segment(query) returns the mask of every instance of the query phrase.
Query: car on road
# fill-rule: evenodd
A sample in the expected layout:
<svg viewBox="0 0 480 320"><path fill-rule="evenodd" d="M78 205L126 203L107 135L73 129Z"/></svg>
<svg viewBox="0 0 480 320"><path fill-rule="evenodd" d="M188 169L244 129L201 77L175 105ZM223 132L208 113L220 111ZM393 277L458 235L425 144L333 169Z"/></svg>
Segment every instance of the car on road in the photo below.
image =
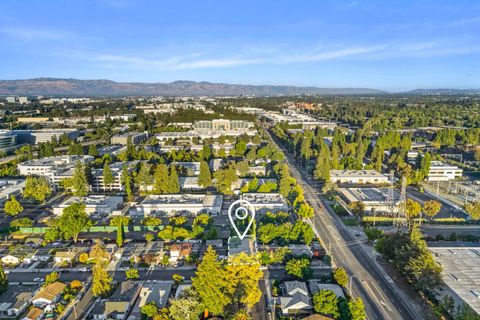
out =
<svg viewBox="0 0 480 320"><path fill-rule="evenodd" d="M43 282L44 281L43 278L34 278L33 281L36 282Z"/></svg>
<svg viewBox="0 0 480 320"><path fill-rule="evenodd" d="M83 267L79 269L79 271L83 272L87 272L90 270L88 268L84 267Z"/></svg>

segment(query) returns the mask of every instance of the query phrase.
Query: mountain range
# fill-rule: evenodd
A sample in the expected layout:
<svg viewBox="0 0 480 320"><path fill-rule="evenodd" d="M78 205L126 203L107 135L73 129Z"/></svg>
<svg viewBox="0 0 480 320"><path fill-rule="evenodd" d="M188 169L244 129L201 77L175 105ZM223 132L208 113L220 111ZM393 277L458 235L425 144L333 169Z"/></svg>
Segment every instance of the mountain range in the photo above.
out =
<svg viewBox="0 0 480 320"><path fill-rule="evenodd" d="M35 95L58 96L269 96L318 95L373 95L390 94L386 91L366 88L328 88L275 85L246 85L204 82L184 81L177 81L169 83L117 82L109 80L88 80L53 78L35 78L33 79L11 80L0 80L0 95ZM476 89L467 90L445 89L419 89L405 93L425 95L450 94L480 94L480 90Z"/></svg>

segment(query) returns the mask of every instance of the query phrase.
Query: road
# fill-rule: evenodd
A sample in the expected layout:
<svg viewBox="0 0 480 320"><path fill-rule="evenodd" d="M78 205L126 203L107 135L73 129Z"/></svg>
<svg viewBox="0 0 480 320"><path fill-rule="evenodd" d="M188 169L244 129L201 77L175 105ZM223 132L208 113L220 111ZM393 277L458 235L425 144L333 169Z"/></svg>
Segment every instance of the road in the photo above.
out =
<svg viewBox="0 0 480 320"><path fill-rule="evenodd" d="M440 212L434 218L448 218L453 217L466 219L468 216L464 211L446 202L440 198L436 198L432 196L425 192L421 192L414 187L410 186L407 189L407 197L412 199L418 202L423 205L424 201L434 200L439 201L442 205Z"/></svg>
<svg viewBox="0 0 480 320"><path fill-rule="evenodd" d="M315 185L308 174L297 166L294 160L287 150L273 138L268 130L266 130L273 142L284 151L287 157L286 161L290 169L292 175L302 187L305 193L305 198L314 209L316 215L310 221L315 232L324 242L337 267L341 267L346 270L352 283L352 296L361 297L364 303L368 319L421 319L399 293L398 289L391 279L383 274L377 265L345 227L340 219L329 206L324 204L320 192L311 185Z"/></svg>

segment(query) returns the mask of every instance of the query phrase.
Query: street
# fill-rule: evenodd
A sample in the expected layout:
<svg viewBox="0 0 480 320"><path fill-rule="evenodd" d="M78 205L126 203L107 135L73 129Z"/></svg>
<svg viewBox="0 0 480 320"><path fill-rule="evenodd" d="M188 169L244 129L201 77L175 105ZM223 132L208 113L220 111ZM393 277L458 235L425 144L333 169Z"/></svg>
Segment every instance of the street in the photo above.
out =
<svg viewBox="0 0 480 320"><path fill-rule="evenodd" d="M310 177L305 171L300 172L294 160L282 146L271 136L270 132L266 130L273 142L284 152L287 157L286 161L290 169L292 175L302 187L305 193L305 198L314 209L316 215L310 221L315 232L327 246L327 250L333 258L336 266L345 269L350 276L353 297L361 297L364 303L368 319L422 319L411 308L399 293L397 288L391 279L380 271L379 267L355 240L356 240L345 228L341 220L329 206L324 205L321 195L309 181Z"/></svg>

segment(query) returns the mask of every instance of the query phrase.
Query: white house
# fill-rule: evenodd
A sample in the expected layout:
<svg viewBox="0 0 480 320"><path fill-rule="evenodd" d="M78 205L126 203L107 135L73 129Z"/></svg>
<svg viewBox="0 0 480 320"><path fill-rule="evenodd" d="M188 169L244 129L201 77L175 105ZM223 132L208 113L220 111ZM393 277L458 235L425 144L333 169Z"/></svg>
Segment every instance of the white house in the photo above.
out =
<svg viewBox="0 0 480 320"><path fill-rule="evenodd" d="M42 308L46 306L57 302L60 298L62 291L67 287L64 283L58 281L48 285L35 295L32 301L33 306L40 308Z"/></svg>
<svg viewBox="0 0 480 320"><path fill-rule="evenodd" d="M304 282L296 281L289 281L284 283L285 287L285 296L280 297L280 303L282 314L286 316L292 314L308 314L312 312L312 306L308 292L307 286Z"/></svg>

